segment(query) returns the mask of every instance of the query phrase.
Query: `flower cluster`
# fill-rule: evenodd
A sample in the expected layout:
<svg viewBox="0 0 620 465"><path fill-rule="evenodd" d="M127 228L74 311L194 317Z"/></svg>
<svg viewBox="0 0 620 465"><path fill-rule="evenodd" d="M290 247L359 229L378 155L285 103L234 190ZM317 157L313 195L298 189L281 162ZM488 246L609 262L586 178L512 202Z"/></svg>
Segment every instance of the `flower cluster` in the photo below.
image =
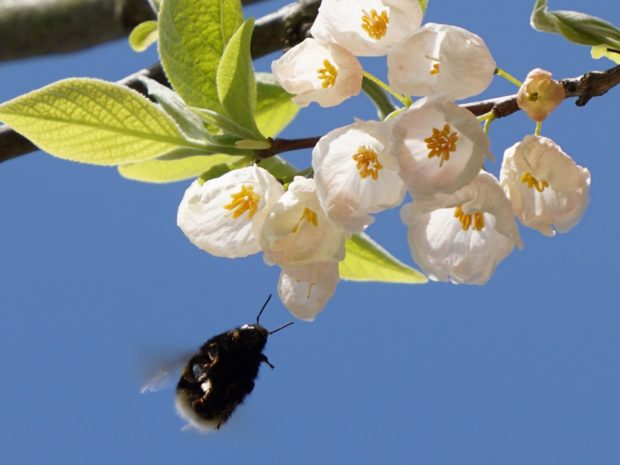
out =
<svg viewBox="0 0 620 465"><path fill-rule="evenodd" d="M179 207L178 224L194 244L215 256L238 257L262 251L266 263L282 267L277 290L286 307L301 319L312 320L331 297L339 280L338 262L344 258L346 237L361 232L374 221L373 214L401 205L408 191L414 200L401 208L401 219L408 229L408 239L413 259L431 279L458 283L485 284L501 261L522 244L515 219L547 235L567 231L578 222L588 202L589 171L575 164L551 139L531 135L505 151L499 179L482 168L486 157L492 157L489 140L477 117L454 102L486 90L496 72L496 64L482 38L459 27L431 23L421 26L423 13L417 0L323 0L310 37L272 63L272 70L279 83L303 106L315 102L324 107L334 106L360 92L364 72L356 56L387 56L389 90L408 104L411 96L423 97L392 114L384 121L357 121L323 135L312 151L313 178L295 177L286 191L268 171L254 166L232 171L217 179L191 185ZM534 120L542 121L564 96L548 72L534 70L519 91L519 103Z"/></svg>
<svg viewBox="0 0 620 465"><path fill-rule="evenodd" d="M230 258L235 258L263 252L266 263L279 265L282 269L278 287L280 297L289 310L300 319L311 320L319 313L332 295L339 280L338 262L344 258L345 232L329 219L319 204L314 180L296 176L286 192L276 178L263 168L254 165L228 172L220 177L202 183L198 179L188 188L178 208L177 223L190 240L198 247L215 256Z"/></svg>

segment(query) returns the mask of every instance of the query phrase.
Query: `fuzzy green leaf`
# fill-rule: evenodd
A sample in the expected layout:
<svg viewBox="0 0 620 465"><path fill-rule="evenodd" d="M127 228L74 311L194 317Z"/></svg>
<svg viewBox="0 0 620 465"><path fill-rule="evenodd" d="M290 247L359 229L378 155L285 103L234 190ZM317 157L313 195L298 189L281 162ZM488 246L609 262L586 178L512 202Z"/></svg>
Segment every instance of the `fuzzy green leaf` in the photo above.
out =
<svg viewBox="0 0 620 465"><path fill-rule="evenodd" d="M221 57L228 42L242 22L242 8L239 0L164 0L159 13L159 51L162 65L170 82L175 90L183 99L187 105L221 111L216 84L216 76Z"/></svg>
<svg viewBox="0 0 620 465"><path fill-rule="evenodd" d="M401 262L375 242L367 234L355 234L346 242L346 257L340 264L339 269L341 279L345 280L366 282L370 281L392 283L417 284L423 284L428 281L425 275L413 268Z"/></svg>
<svg viewBox="0 0 620 465"><path fill-rule="evenodd" d="M0 120L29 139L41 149L57 157L73 161L103 165L111 165L148 160L182 147L200 147L185 139L174 122L155 105L139 93L120 85L93 79L80 78L63 80L16 98L0 106Z"/></svg>
<svg viewBox="0 0 620 465"><path fill-rule="evenodd" d="M296 167L288 162L280 156L276 155L265 159L261 161L258 165L263 168L270 172L273 176L280 180L287 180L292 178L298 171Z"/></svg>
<svg viewBox="0 0 620 465"><path fill-rule="evenodd" d="M156 159L138 163L125 164L118 167L119 173L124 177L133 180L154 183L168 183L195 178L219 165L233 165L242 161L245 157L220 154L212 155L196 155L180 157L175 159L169 157L165 159Z"/></svg>
<svg viewBox="0 0 620 465"><path fill-rule="evenodd" d="M231 38L225 49L218 67L216 79L219 98L225 113L241 126L249 130L259 140L262 136L256 125L254 114L256 102L256 84L250 49L250 44L254 23L253 19L247 19Z"/></svg>
<svg viewBox="0 0 620 465"><path fill-rule="evenodd" d="M253 139L256 137L254 133L236 122L235 120L226 115L212 110L193 107L192 110L206 125L214 130L221 130L222 134L244 139Z"/></svg>
<svg viewBox="0 0 620 465"><path fill-rule="evenodd" d="M128 39L130 47L137 52L145 51L151 45L157 41L157 21L153 20L148 20L137 25L131 32Z"/></svg>
<svg viewBox="0 0 620 465"><path fill-rule="evenodd" d="M174 119L184 133L189 137L198 141L203 141L208 139L208 134L201 119L187 107L179 95L169 88L149 78L143 76L138 79L145 85L148 94L155 99L166 113Z"/></svg>
<svg viewBox="0 0 620 465"><path fill-rule="evenodd" d="M292 101L291 97L275 80L272 74L268 73L257 73L256 77L257 81L257 98L255 116L257 125L261 133L266 137L275 137L294 119L299 110L299 106Z"/></svg>

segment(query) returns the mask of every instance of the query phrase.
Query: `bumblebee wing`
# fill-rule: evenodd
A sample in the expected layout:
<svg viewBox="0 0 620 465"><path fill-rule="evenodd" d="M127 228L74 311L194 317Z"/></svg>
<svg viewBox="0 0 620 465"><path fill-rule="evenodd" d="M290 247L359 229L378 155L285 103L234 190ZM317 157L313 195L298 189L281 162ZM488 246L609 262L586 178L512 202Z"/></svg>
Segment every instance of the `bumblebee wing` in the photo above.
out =
<svg viewBox="0 0 620 465"><path fill-rule="evenodd" d="M155 392L166 389L171 388L175 380L174 376L174 372L169 371L165 369L161 369L141 387L140 392L142 394Z"/></svg>
<svg viewBox="0 0 620 465"><path fill-rule="evenodd" d="M140 393L142 394L155 392L170 388L174 386L178 380L181 370L191 356L189 353L185 353L172 359L160 362L158 368L148 376L148 380L141 386Z"/></svg>

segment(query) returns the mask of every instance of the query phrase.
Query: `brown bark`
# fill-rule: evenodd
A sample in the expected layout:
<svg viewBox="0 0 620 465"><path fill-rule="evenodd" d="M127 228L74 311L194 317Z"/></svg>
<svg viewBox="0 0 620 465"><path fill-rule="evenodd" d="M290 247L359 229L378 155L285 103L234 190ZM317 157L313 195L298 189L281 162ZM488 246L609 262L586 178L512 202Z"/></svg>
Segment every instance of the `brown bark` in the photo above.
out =
<svg viewBox="0 0 620 465"><path fill-rule="evenodd" d="M146 0L42 0L25 2L24 0L0 0L0 61L4 61L49 54L69 52L84 49L95 45L126 36L137 24L156 17ZM244 4L254 3L262 0L243 0Z"/></svg>

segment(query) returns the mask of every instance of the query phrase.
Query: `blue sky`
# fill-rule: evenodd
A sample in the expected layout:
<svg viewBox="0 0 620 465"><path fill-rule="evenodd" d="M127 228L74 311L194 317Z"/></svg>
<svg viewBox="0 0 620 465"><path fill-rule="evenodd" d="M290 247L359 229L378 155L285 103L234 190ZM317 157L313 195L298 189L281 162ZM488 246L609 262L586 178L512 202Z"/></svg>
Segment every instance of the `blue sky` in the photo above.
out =
<svg viewBox="0 0 620 465"><path fill-rule="evenodd" d="M14 465L142 463L159 464L203 462L228 464L411 463L428 465L487 464L617 464L620 460L620 366L620 316L617 303L619 151L617 141L619 88L579 109L568 100L544 123L543 134L554 139L592 174L591 203L577 228L551 239L521 227L525 248L507 258L487 285L480 287L433 283L423 286L342 283L325 311L311 325L301 322L271 338L265 351L276 370L261 369L255 391L220 432L206 436L180 430L184 423L174 414L172 390L140 396L139 385L154 365L195 348L214 334L253 320L268 293L274 293L278 270L265 266L259 256L233 261L211 257L192 246L175 225L176 209L188 182L159 186L125 181L113 169L75 164L36 153L0 165L0 361L5 377L0 389L0 462ZM532 2L431 1L426 20L460 25L484 37L500 67L521 78L532 68L545 67L561 78L610 67L610 62L591 60L588 49L566 43L560 37L534 32L527 23ZM68 76L93 76L114 81L156 60L154 51L138 56L122 41L76 54L0 64L0 102ZM283 135L289 137L319 135L352 121L352 117L373 118L373 109L361 96L334 111L309 107ZM411 261L397 210L384 213L367 232L402 260ZM520 113L491 125L492 149L500 161L503 150L533 131L533 124ZM554 0L551 8L584 10L620 25L620 7L610 0ZM275 298L261 320L269 328L292 319ZM511 85L498 79L481 98L513 93ZM270 0L247 11L257 17L287 2ZM308 151L289 155L301 167L310 162ZM384 62L373 58L369 68L381 75ZM256 70L268 70L269 59L256 62ZM497 175L499 163L488 166Z"/></svg>

